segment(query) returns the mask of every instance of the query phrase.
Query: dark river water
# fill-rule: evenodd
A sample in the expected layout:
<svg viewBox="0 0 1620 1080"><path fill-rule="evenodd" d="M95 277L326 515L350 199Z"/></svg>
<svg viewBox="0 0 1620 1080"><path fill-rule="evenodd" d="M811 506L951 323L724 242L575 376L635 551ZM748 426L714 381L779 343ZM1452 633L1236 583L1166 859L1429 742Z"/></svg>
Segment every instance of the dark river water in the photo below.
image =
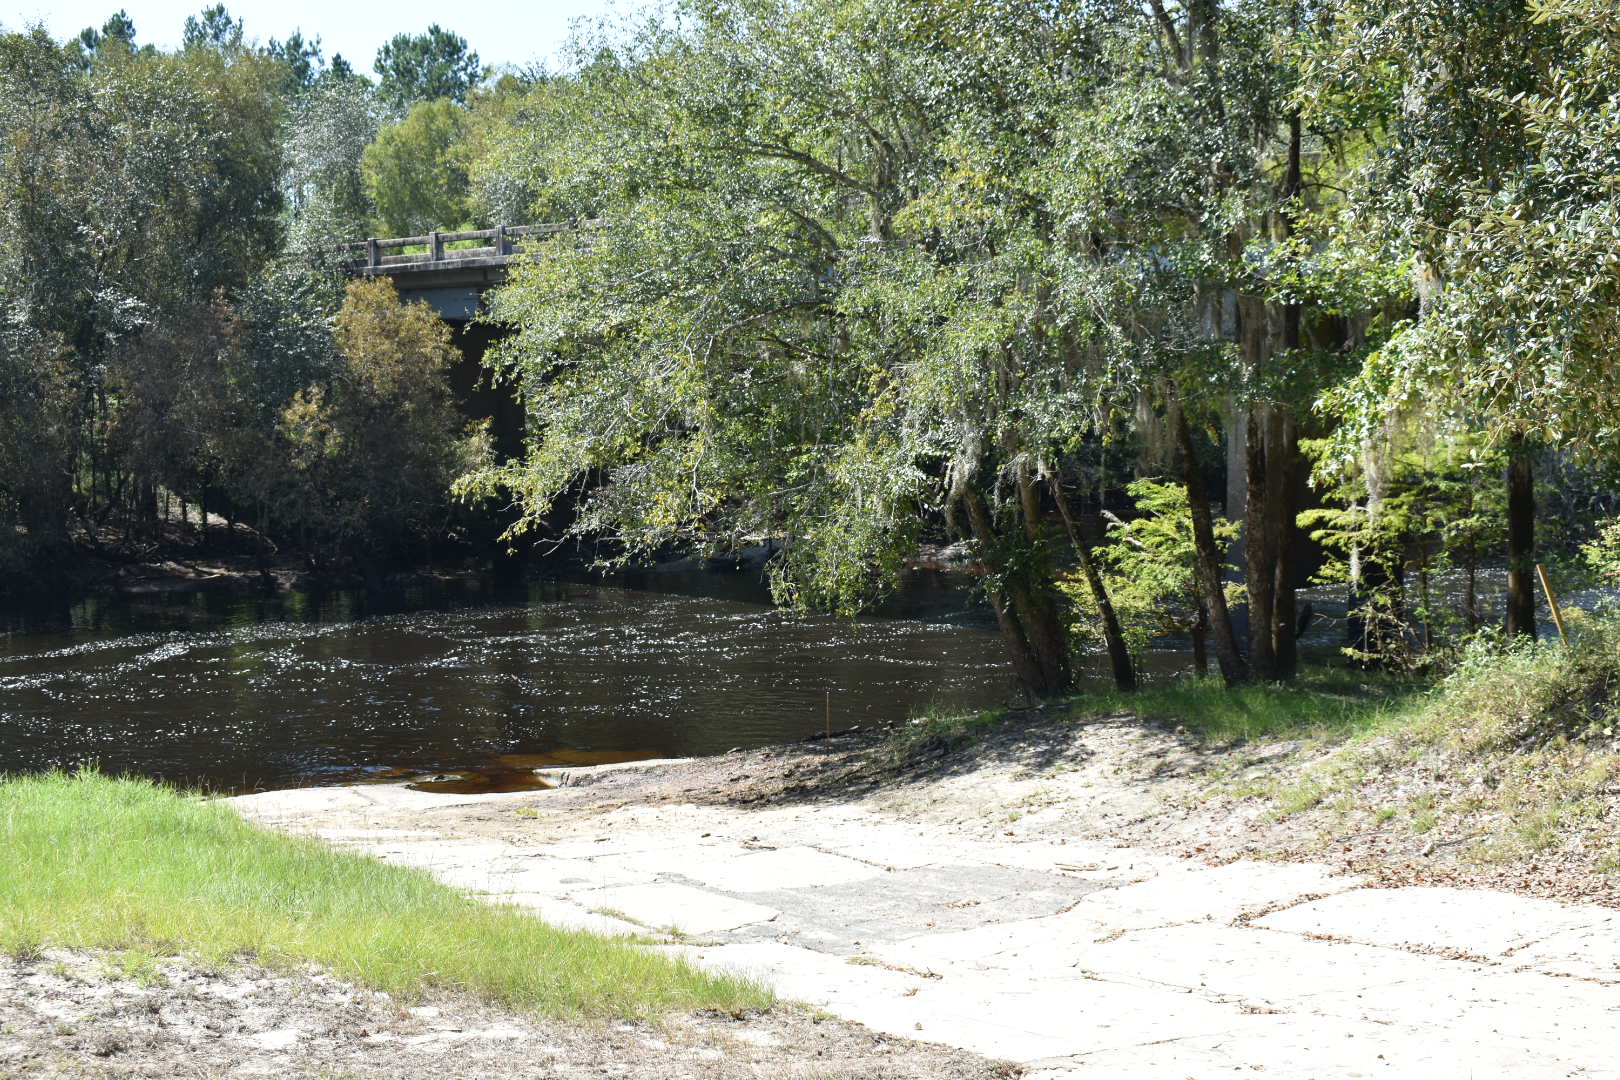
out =
<svg viewBox="0 0 1620 1080"><path fill-rule="evenodd" d="M356 598L291 596L268 601L196 593L83 605L44 615L0 617L0 773L95 762L102 769L238 790L445 772L498 765L705 754L806 737L821 730L887 724L940 705L993 706L1017 696L1001 640L953 591L927 579L912 582L898 606L909 618L802 617L724 594L759 597L748 575L716 575L678 592L565 583L540 584L500 597L453 591L409 597L395 614L364 614Z"/></svg>

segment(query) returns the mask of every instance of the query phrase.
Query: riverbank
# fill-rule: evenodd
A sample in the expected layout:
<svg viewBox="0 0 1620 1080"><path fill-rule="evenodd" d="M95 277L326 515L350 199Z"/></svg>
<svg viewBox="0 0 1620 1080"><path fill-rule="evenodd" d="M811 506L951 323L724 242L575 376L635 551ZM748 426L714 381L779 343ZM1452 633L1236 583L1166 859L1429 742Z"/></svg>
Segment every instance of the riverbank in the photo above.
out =
<svg viewBox="0 0 1620 1080"><path fill-rule="evenodd" d="M1507 652L1476 650L1439 684L1339 668L1314 668L1290 686L1225 690L1212 682L1151 689L1132 695L1100 694L1050 708L988 717L982 714L927 717L835 765L850 775L827 784L870 783L876 803L907 817L950 824L971 834L1105 839L1219 864L1242 858L1324 863L1380 883L1488 888L1547 898L1620 906L1620 725L1613 719L1620 637L1613 622L1594 622L1572 647L1553 640Z"/></svg>
<svg viewBox="0 0 1620 1080"><path fill-rule="evenodd" d="M403 999L347 982L315 969L271 970L247 963L213 968L170 956L130 973L107 953L51 949L33 956L0 958L0 1076L17 1079L146 1080L176 1077L278 1076L291 1080L424 1080L481 1076L533 1080L567 1077L636 1080L1005 1080L1015 1073L960 1051L878 1035L859 1025L783 1003L767 1011L678 1013L651 1020L580 1022L549 1020L491 1005L471 995L438 991Z"/></svg>
<svg viewBox="0 0 1620 1080"><path fill-rule="evenodd" d="M1207 794L1239 747L1202 741L1189 725L1043 711L1007 714L958 740L937 731L904 747L883 736L855 734L711 758L553 771L553 791L443 798L392 786L274 792L234 800L246 815L405 865L558 923L653 935L662 950L718 971L748 971L783 994L890 1036L921 1039L1018 1064L1033 1078L1178 1076L1260 1068L1275 1076L1618 1076L1606 1048L1620 1001L1620 913L1599 903L1565 903L1502 890L1411 884L1283 847L1298 817L1276 818L1259 795L1232 795L1219 815ZM1330 752L1299 737L1269 743L1274 765ZM1264 835L1279 842L1269 859L1241 858Z"/></svg>
<svg viewBox="0 0 1620 1080"><path fill-rule="evenodd" d="M742 973L819 1012L786 1007L735 1018L673 1013L655 1025L608 1026L607 1045L576 1026L531 1029L548 1046L584 1047L568 1062L582 1075L785 1076L831 1036L840 1058L806 1065L804 1077L1009 1076L1007 1060L1033 1078L1182 1075L1261 1067L1273 1075L1618 1076L1606 1048L1620 993L1620 898L1601 858L1614 794L1614 749L1601 730L1556 734L1558 693L1588 654L1543 648L1498 656L1438 690L1344 671L1312 672L1297 687L1229 691L1187 684L1033 710L934 716L886 733L853 733L712 757L547 771L550 791L448 796L389 785L273 791L230 801L248 818L431 874L486 900L521 907L558 926L632 937L714 973ZM295 1074L334 1053L355 1076L416 1075L357 1034L336 1050L321 1007L289 1020L271 1009L237 1033L233 1062ZM459 1028L478 1062L503 1052L499 1030L534 1022L506 1012L417 1014L395 1001L396 1029L360 1027L442 1055ZM84 1061L107 1024L91 1019L68 1036L36 1035L34 1060ZM41 976L38 960L12 965L13 1000ZM705 1056L730 1038L727 1074ZM1552 822L1529 836L1526 821Z"/></svg>
<svg viewBox="0 0 1620 1080"><path fill-rule="evenodd" d="M142 553L76 546L38 574L0 577L0 610L23 612L63 607L88 600L132 599L206 593L240 597L260 597L354 589L404 594L424 582L453 581L480 586L489 576L486 570L469 570L460 562L389 566L369 581L358 568L346 567L324 572L311 570L307 559L295 553L263 555L252 553L252 536L243 530L229 539L222 523L207 542L186 537L158 543Z"/></svg>
<svg viewBox="0 0 1620 1080"><path fill-rule="evenodd" d="M563 789L542 793L527 809L574 813L590 807L697 805L764 811L860 804L880 814L983 841L1115 843L1219 866L1240 859L1321 863L1380 883L1479 888L1620 907L1620 740L1599 730L1589 738L1504 739L1503 714L1526 725L1534 721L1529 700L1549 691L1547 664L1563 647L1547 643L1502 659L1483 681L1439 687L1412 679L1334 668L1313 669L1291 686L1224 691L1216 682L1174 684L1127 695L1100 693L1041 708L924 716L903 727L628 768L542 771ZM527 823L470 807L450 815L468 836L510 843L529 830ZM1588 650L1601 656L1611 644L1596 638Z"/></svg>

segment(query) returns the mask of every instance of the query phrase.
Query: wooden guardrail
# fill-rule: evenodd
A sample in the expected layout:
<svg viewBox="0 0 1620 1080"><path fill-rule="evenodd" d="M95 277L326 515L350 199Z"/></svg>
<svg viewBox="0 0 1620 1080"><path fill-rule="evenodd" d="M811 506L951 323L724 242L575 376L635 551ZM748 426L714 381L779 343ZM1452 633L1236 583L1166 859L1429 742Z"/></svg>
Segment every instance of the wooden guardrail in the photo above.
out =
<svg viewBox="0 0 1620 1080"><path fill-rule="evenodd" d="M451 264L474 259L486 265L503 262L513 254L526 249L531 238L552 236L596 227L600 223L593 219L568 222L520 226L502 225L491 229L447 232L436 232L415 236L371 239L336 246L336 250L349 258L342 258L343 265L357 270L376 270L387 267L407 269L428 269L437 264ZM482 240L478 246L448 249L445 245ZM426 248L419 252L403 252L412 247Z"/></svg>

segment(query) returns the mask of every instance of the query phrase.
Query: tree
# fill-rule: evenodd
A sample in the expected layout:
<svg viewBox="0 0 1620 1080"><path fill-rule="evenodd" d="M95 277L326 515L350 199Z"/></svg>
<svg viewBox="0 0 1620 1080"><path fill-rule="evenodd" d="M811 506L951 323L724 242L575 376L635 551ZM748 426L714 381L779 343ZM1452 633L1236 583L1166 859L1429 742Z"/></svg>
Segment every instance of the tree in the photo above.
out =
<svg viewBox="0 0 1620 1080"><path fill-rule="evenodd" d="M317 262L337 244L367 237L376 213L362 170L363 156L378 134L382 113L369 83L363 79L321 78L293 107L283 130L282 151L285 168L283 179L290 216L287 233L288 247Z"/></svg>
<svg viewBox="0 0 1620 1080"><path fill-rule="evenodd" d="M1467 431L1424 429L1414 424L1392 431L1390 445L1369 462L1370 469L1338 472L1328 490L1330 505L1302 513L1301 523L1330 554L1316 577L1319 582L1348 585L1353 599L1347 619L1344 652L1351 660L1364 665L1409 666L1428 662L1428 655L1437 642L1454 639L1457 629L1472 631L1479 625L1477 577L1486 553L1501 547L1509 517L1504 488L1488 482L1506 467L1509 455ZM1431 586L1439 574L1462 570L1464 588L1461 617L1451 605L1438 601ZM1312 453L1329 452L1332 443L1325 441L1311 443Z"/></svg>
<svg viewBox="0 0 1620 1080"><path fill-rule="evenodd" d="M77 40L89 51L98 51L104 44L115 43L122 45L126 49L133 48L135 37L135 26L125 10L121 10L106 20L99 32L92 28L86 28L79 33Z"/></svg>
<svg viewBox="0 0 1620 1080"><path fill-rule="evenodd" d="M72 475L63 467L70 459L74 443L73 372L59 343L29 325L18 310L8 305L0 323L0 592L39 566L49 566L66 546Z"/></svg>
<svg viewBox="0 0 1620 1080"><path fill-rule="evenodd" d="M351 559L366 545L385 555L401 543L444 535L451 475L478 465L481 440L465 438L442 376L449 331L429 313L373 297L356 299L340 351L337 300L323 295L331 282L299 261L279 263L286 234L317 249L366 230L371 214L359 166L379 119L368 83L334 67L318 75L319 49L299 35L263 50L243 40L240 21L216 5L188 22L185 48L172 53L130 48L134 30L125 16L62 46L40 32L0 35L0 574L54 564L68 542L149 551L174 496L257 526L264 555L277 537L304 535L327 562ZM411 351L384 358L389 332ZM383 377L398 368L410 388ZM390 462L366 457L374 445Z"/></svg>
<svg viewBox="0 0 1620 1080"><path fill-rule="evenodd" d="M874 2L745 0L704 7L687 30L655 25L617 49L597 49L578 76L537 89L534 128L507 141L517 185L534 191L537 215L605 218L587 244L561 244L517 273L495 301L496 315L517 328L503 360L518 377L535 427L528 459L474 480L472 490L509 487L535 528L564 493L590 481L572 531L617 539L628 558L674 542L714 548L757 534L792 538L772 569L781 601L851 611L893 582L922 531L946 523L971 540L1016 670L1032 697L1061 693L1072 684L1064 613L1054 578L1061 549L1048 520L1061 454L1095 425L1096 326L1078 297L1118 281L1068 283L1073 240L1044 213L1035 186L1046 151L1038 119L1075 89L1056 73L1083 61L1084 33L1050 34L1041 14L977 7L956 26L928 7ZM980 45L997 20L1033 77L1009 98L993 82L1010 68Z"/></svg>
<svg viewBox="0 0 1620 1080"><path fill-rule="evenodd" d="M115 528L132 537L151 530L158 484L179 482L177 455L149 452L163 443L174 364L152 345L156 329L188 320L217 293L246 281L279 241L276 135L280 73L272 62L249 52L228 57L204 48L171 57L141 50L83 68L74 51L37 34L0 36L0 126L0 212L5 218L0 245L0 299L8 311L26 313L42 375L67 382L65 393L36 386L22 400L69 401L68 438L47 435L55 419L39 435L40 469L72 486L56 503L61 521L76 511L91 538Z"/></svg>
<svg viewBox="0 0 1620 1080"><path fill-rule="evenodd" d="M241 19L231 19L225 5L217 4L203 10L198 16L187 16L182 33L182 46L184 50L201 49L212 49L218 51L235 51L243 48L243 23Z"/></svg>
<svg viewBox="0 0 1620 1080"><path fill-rule="evenodd" d="M1354 179L1351 210L1371 231L1399 240L1414 268L1417 315L1366 363L1340 399L1354 401L1340 444L1374 445L1395 417L1449 413L1483 426L1513 449L1503 474L1508 492L1509 632L1534 635L1535 510L1532 463L1542 439L1582 450L1610 442L1617 368L1611 351L1614 286L1598 268L1614 258L1612 195L1603 176L1613 163L1612 139L1600 133L1614 114L1597 89L1613 73L1614 11L1582 0L1529 5L1499 0L1452 9L1379 0L1352 8L1320 55L1305 94L1313 112L1328 117L1350 113L1375 116L1390 132Z"/></svg>
<svg viewBox="0 0 1620 1080"><path fill-rule="evenodd" d="M445 373L456 357L448 326L424 303L402 304L391 281L375 279L350 282L336 320L337 369L332 377L298 390L282 411L279 421L295 481L280 511L308 537L306 547L329 558L347 558L369 571L379 555L395 550L408 537L437 535L448 517L450 480L487 463L488 441L482 430L467 431L452 402Z"/></svg>
<svg viewBox="0 0 1620 1080"><path fill-rule="evenodd" d="M325 72L321 40L318 36L311 40L306 40L300 30L295 30L283 43L272 37L265 50L268 55L282 63L287 68L287 91L294 94L311 89Z"/></svg>
<svg viewBox="0 0 1620 1080"><path fill-rule="evenodd" d="M1223 676L1229 683L1291 675L1293 611L1289 552L1298 479L1297 416L1302 396L1287 376L1300 369L1308 316L1297 299L1280 297L1271 273L1308 191L1303 149L1308 134L1288 108L1294 23L1286 4L1231 4L1203 0L1177 6L1108 3L1096 11L1095 90L1074 96L1055 130L1049 195L1053 217L1090 239L1084 272L1117 280L1098 316L1108 324L1116 408L1152 402L1161 410L1188 497L1206 616ZM1220 498L1209 490L1195 430L1205 419L1225 414L1230 470L1243 481L1228 484L1227 514L1244 516L1250 634L1248 656L1242 655L1227 607L1214 521Z"/></svg>
<svg viewBox="0 0 1620 1080"><path fill-rule="evenodd" d="M1133 652L1141 652L1156 638L1185 634L1192 643L1195 669L1201 676L1207 672L1207 619L1202 602L1196 549L1185 490L1181 485L1145 478L1126 485L1135 505L1135 514L1128 519L1113 518L1107 530L1107 544L1097 550L1097 561ZM1086 616L1081 625L1083 633L1092 633L1101 615L1091 589L1082 590L1071 584L1066 587ZM1229 543L1236 538L1240 526L1233 521L1215 523L1217 543ZM1234 602L1241 596L1241 587L1227 586L1228 600Z"/></svg>
<svg viewBox="0 0 1620 1080"><path fill-rule="evenodd" d="M495 223L514 223L529 220L539 194L524 176L525 168L516 160L526 153L520 148L532 140L543 138L545 112L573 93L562 84L555 88L548 86L552 79L542 71L526 73L506 72L472 94L458 157L467 171L470 196L481 218Z"/></svg>
<svg viewBox="0 0 1620 1080"><path fill-rule="evenodd" d="M67 46L77 51L80 66L87 68L99 58L127 54L135 50L135 26L125 10L121 10L108 19L99 30L86 26Z"/></svg>
<svg viewBox="0 0 1620 1080"><path fill-rule="evenodd" d="M379 79L378 92L381 99L402 113L417 104L444 98L465 105L470 90L485 77L477 53L470 50L465 39L434 24L421 35L398 34L379 49L374 66Z"/></svg>
<svg viewBox="0 0 1620 1080"><path fill-rule="evenodd" d="M375 209L379 234L393 236L412 235L445 228L454 229L468 224L471 216L467 170L459 151L468 110L447 99L441 98L414 104L403 120L380 130L373 143L362 152L360 168L368 198Z"/></svg>
<svg viewBox="0 0 1620 1080"><path fill-rule="evenodd" d="M333 57L329 66L322 74L323 80L330 80L340 82L356 81L367 82L364 77L355 72L352 65L338 52Z"/></svg>

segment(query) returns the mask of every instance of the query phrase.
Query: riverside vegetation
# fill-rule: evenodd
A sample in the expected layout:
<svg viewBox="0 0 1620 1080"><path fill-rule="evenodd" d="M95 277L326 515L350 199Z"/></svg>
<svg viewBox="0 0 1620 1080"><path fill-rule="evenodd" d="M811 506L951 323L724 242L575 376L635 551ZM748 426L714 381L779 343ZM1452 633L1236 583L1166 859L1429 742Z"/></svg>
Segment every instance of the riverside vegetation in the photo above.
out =
<svg viewBox="0 0 1620 1080"><path fill-rule="evenodd" d="M1036 753L1072 742L1085 746L1087 727L1103 720L1172 732L1191 749L1183 786L1140 820L1135 841L1187 831L1163 827L1167 815L1224 828L1240 817L1249 838L1232 853L1314 859L1340 857L1359 871L1412 881L1450 881L1611 903L1620 895L1620 836L1613 825L1620 810L1620 617L1612 611L1591 615L1576 611L1571 641L1528 641L1509 647L1486 637L1463 648L1438 676L1313 666L1292 684L1224 688L1217 679L1183 680L1130 693L1093 692L1028 710L976 713L936 712L892 730L870 753L870 767L879 777L976 759L978 744L1014 744Z"/></svg>

